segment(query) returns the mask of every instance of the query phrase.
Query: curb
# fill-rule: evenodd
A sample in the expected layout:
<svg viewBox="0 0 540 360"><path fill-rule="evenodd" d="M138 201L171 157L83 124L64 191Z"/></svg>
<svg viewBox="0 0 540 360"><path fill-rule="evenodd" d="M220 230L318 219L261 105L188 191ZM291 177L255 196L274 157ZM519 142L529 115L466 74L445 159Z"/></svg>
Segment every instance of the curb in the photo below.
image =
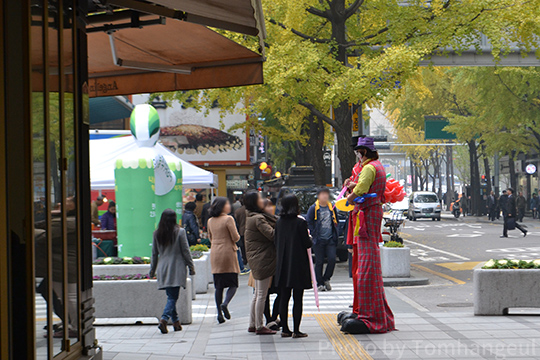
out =
<svg viewBox="0 0 540 360"><path fill-rule="evenodd" d="M412 286L427 285L429 284L429 280L430 279L426 278L408 277L410 278L383 278L383 282L385 287L393 287Z"/></svg>

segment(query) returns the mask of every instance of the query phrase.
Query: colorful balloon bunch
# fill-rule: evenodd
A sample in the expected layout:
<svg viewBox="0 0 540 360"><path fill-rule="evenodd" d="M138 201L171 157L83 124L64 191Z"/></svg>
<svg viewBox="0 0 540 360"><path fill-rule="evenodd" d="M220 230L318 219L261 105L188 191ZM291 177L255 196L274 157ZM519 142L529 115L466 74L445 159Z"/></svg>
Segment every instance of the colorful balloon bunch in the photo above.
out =
<svg viewBox="0 0 540 360"><path fill-rule="evenodd" d="M387 175L387 177L385 193L384 192L386 203L395 203L401 201L405 198L406 194L403 189L403 186L399 182L392 178Z"/></svg>

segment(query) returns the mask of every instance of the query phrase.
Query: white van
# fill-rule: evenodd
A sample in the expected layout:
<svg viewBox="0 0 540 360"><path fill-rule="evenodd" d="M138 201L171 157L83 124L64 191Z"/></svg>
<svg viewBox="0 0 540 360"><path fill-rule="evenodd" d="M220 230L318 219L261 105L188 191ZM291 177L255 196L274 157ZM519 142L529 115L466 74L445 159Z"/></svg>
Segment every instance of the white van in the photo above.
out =
<svg viewBox="0 0 540 360"><path fill-rule="evenodd" d="M409 198L408 217L410 220L414 221L419 218L431 218L434 222L434 220L441 221L441 203L438 197L434 192L422 191L412 192Z"/></svg>

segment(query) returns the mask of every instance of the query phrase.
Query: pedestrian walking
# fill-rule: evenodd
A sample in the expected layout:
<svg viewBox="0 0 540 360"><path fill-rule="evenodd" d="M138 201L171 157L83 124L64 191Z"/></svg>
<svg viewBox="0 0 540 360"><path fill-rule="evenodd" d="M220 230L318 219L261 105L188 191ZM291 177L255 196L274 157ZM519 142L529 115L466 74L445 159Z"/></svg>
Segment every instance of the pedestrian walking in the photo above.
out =
<svg viewBox="0 0 540 360"><path fill-rule="evenodd" d="M534 192L530 201L530 209L532 212L533 219L537 219L538 217L539 199L538 195L535 193Z"/></svg>
<svg viewBox="0 0 540 360"><path fill-rule="evenodd" d="M240 268L241 270L241 275L249 274L250 270L245 265L248 261L246 254L245 247L245 235L246 221L247 213L246 208L243 203L243 199L241 199L242 205L234 212L234 216L239 234L241 239L236 243L239 249L237 254Z"/></svg>
<svg viewBox="0 0 540 360"><path fill-rule="evenodd" d="M496 216L496 199L495 195L493 191L491 191L489 197L488 195L487 202L488 218L490 221L494 221Z"/></svg>
<svg viewBox="0 0 540 360"><path fill-rule="evenodd" d="M277 287L274 287L273 280L267 294L264 311L264 315L266 319L266 327L272 330L277 330L280 328L279 311L280 295ZM275 215L275 207L276 209L275 201L275 197L270 199L265 199L264 212L273 219L274 229L276 224L277 218ZM274 301L272 306L270 306L270 294L276 294Z"/></svg>
<svg viewBox="0 0 540 360"><path fill-rule="evenodd" d="M468 214L469 205L468 207L468 201L467 197L465 193L462 193L462 195L460 201L460 205L462 210L462 214L464 217L469 215Z"/></svg>
<svg viewBox="0 0 540 360"><path fill-rule="evenodd" d="M379 155L374 145L373 138L365 137L359 139L355 150L361 155L362 169L357 184L348 198L348 203L354 203L355 198L370 193L377 193L376 197L368 198L362 203L356 204L352 216L357 217L354 229L354 244L357 248L358 258L358 281L357 292L353 296L358 297L359 309L354 309L358 319L366 326L359 332L368 333L384 333L395 329L394 316L388 304L385 296L380 259L379 243L382 241L381 226L383 214L382 205L385 201L386 171L378 159Z"/></svg>
<svg viewBox="0 0 540 360"><path fill-rule="evenodd" d="M308 209L307 216L307 222L313 242L313 251L315 255L315 270L317 281L318 291L329 291L332 289L330 281L333 275L336 263L336 254L338 238L338 223L336 210L330 200L330 190L326 187L318 190L316 202ZM323 274L323 270L325 258L326 258L327 264Z"/></svg>
<svg viewBox="0 0 540 360"><path fill-rule="evenodd" d="M508 205L508 194L507 190L503 190L502 193L502 194L499 199L499 206L501 213L502 211L503 221L505 217L506 217ZM500 216L496 217L499 218L499 217Z"/></svg>
<svg viewBox="0 0 540 360"><path fill-rule="evenodd" d="M267 296L276 267L276 252L274 238L276 219L275 217L264 212L265 202L258 191L248 191L244 197L244 205L248 211L246 220L245 239L246 254L251 268L251 274L254 280L255 289L252 300L248 332L254 332L258 335L271 335L277 333L263 325L264 312Z"/></svg>
<svg viewBox="0 0 540 360"><path fill-rule="evenodd" d="M231 205L228 199L224 197L216 197L208 211L211 217L208 221L208 234L212 249L210 257L215 289L215 299L217 310L217 319L220 324L231 318L228 306L235 294L238 288L238 275L240 271L237 254L238 248L236 244L240 238L233 217L228 215L231 211ZM227 288L225 300L223 300L223 291Z"/></svg>
<svg viewBox="0 0 540 360"><path fill-rule="evenodd" d="M202 194L197 194L196 197L196 202L195 200L196 207L194 211L195 216L196 216L199 223L202 227L203 221L202 217L203 213L202 210L205 204L204 197L204 195Z"/></svg>
<svg viewBox="0 0 540 360"><path fill-rule="evenodd" d="M158 328L164 334L168 333L167 325L169 320L172 320L174 331L181 331L182 329L176 308L176 304L179 297L180 287L185 288L187 280L187 266L190 275L195 275L195 270L185 230L178 225L177 216L175 211L171 209L167 209L163 211L158 227L154 233L153 238L150 277L157 276L158 289L166 291L167 297L167 302L162 315Z"/></svg>
<svg viewBox="0 0 540 360"><path fill-rule="evenodd" d="M232 212L234 213L243 205L242 200L242 195L236 195L235 197L235 201L232 205Z"/></svg>
<svg viewBox="0 0 540 360"><path fill-rule="evenodd" d="M276 270L274 278L274 285L279 288L280 300L280 316L282 328L281 337L303 338L309 336L300 330L303 308L303 298L304 290L312 288L310 265L311 260L308 256L307 249L313 245L308 230L307 222L299 216L300 210L298 199L293 193L282 198L280 216L276 224L275 235L275 243L277 255ZM293 319L294 327L292 333L288 325L288 310L291 293L294 301L293 310Z"/></svg>
<svg viewBox="0 0 540 360"><path fill-rule="evenodd" d="M516 201L513 188L509 188L507 191L507 199L506 203L507 207L506 210L506 214L504 218L503 233L502 238L508 238L508 230L512 230L516 228L522 232L524 237L527 235L527 231L522 226L517 223L517 216L516 212L517 210Z"/></svg>
<svg viewBox="0 0 540 360"><path fill-rule="evenodd" d="M522 192L519 192L516 200L517 212L517 219L515 219L519 222L523 222L523 220L525 213L527 202L525 197L524 197Z"/></svg>
<svg viewBox="0 0 540 360"><path fill-rule="evenodd" d="M188 242L190 246L200 243L200 234L198 222L194 212L196 208L196 204L193 202L188 202L185 206L184 213L182 217L182 225L185 229Z"/></svg>

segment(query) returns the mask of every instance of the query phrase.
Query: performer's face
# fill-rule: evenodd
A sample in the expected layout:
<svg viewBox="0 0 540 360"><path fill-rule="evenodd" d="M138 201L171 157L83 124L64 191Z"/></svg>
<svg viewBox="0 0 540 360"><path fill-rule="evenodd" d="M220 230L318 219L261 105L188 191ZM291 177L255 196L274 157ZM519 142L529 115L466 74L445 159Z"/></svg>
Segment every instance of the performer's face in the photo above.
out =
<svg viewBox="0 0 540 360"><path fill-rule="evenodd" d="M366 150L361 148L361 149L355 151L356 154L358 159L363 162L364 161L366 160L365 156L367 152Z"/></svg>

